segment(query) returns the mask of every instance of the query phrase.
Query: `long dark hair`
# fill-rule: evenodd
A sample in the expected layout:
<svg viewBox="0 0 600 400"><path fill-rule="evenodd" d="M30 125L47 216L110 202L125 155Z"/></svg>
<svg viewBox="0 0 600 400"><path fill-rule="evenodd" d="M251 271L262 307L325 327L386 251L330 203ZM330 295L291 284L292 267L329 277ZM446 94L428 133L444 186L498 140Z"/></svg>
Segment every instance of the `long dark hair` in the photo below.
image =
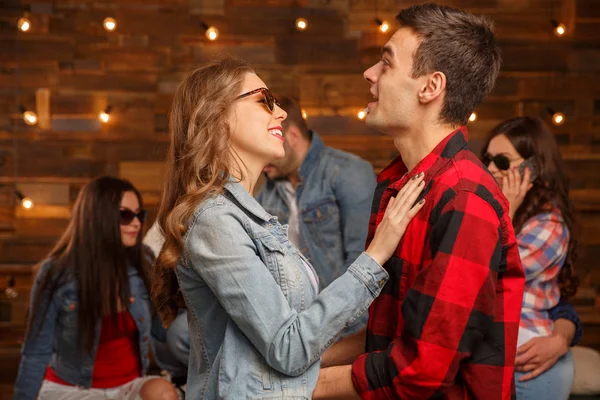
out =
<svg viewBox="0 0 600 400"><path fill-rule="evenodd" d="M58 288L66 283L74 280L77 284L79 307L78 312L79 346L90 353L94 343L96 327L102 316L109 315L116 323L118 314L118 301L124 309L129 303L130 293L128 274L128 264L136 268L149 289L148 271L150 267L148 259L142 254L141 232L134 247L126 248L122 243L119 221L119 207L124 192L134 192L142 209L142 198L137 189L128 181L112 177L100 177L85 185L80 192L76 200L69 225L47 258L52 265L41 279L34 298L28 329L32 327L32 321L37 320L41 322L47 310L42 308L42 298L46 297L50 301Z"/></svg>
<svg viewBox="0 0 600 400"><path fill-rule="evenodd" d="M577 250L578 239L575 231L575 221L573 205L569 197L568 190L569 185L564 166L556 141L548 125L541 118L525 116L512 118L501 123L492 130L482 147L481 156L485 154L491 140L497 135L504 134L509 140L522 158L527 159L533 156L534 164L538 171L538 175L520 207L516 211L513 221L514 231L519 233L527 220L540 213L548 212L555 207L559 209L569 233L569 243L565 262L559 273L558 280L562 298L568 299L576 293L580 280L575 276L574 265L578 257Z"/></svg>

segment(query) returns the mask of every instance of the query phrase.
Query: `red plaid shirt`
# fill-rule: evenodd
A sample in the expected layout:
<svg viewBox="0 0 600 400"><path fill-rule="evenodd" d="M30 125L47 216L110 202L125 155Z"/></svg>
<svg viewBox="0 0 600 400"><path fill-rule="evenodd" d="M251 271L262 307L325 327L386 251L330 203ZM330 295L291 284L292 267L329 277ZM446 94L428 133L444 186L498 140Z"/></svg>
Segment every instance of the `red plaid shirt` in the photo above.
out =
<svg viewBox="0 0 600 400"><path fill-rule="evenodd" d="M390 275L389 280L369 310L366 350L352 366L352 378L355 388L363 399L427 399L431 398L492 400L514 398L514 363L524 284L524 277L512 224L508 215L508 204L499 187L487 170L467 147L467 130L463 127L448 136L409 173L400 158L392 162L378 177L367 241L368 245L390 199L415 175L424 170L426 187L421 196L427 199L424 207L411 222L394 255L384 266Z"/></svg>

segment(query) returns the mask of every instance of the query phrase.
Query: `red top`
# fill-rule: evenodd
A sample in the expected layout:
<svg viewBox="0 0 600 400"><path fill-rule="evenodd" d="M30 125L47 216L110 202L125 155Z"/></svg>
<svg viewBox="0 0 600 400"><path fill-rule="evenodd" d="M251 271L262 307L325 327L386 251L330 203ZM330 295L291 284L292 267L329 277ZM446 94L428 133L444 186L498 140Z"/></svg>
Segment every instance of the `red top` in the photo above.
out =
<svg viewBox="0 0 600 400"><path fill-rule="evenodd" d="M138 332L135 322L128 311L124 310L117 315L117 325L113 324L112 320L108 315L102 318L100 337L93 370L91 387L101 389L119 387L141 376L141 362L139 353ZM73 386L56 375L49 365L44 378L49 381L64 385Z"/></svg>
<svg viewBox="0 0 600 400"><path fill-rule="evenodd" d="M393 256L384 266L391 277L369 309L366 350L353 364L352 375L354 386L362 399L427 399L431 398L505 400L514 397L514 363L524 284L524 277L514 232L508 213L508 203L491 175L468 148L466 128L462 127L448 136L410 172L400 159L395 160L379 176L367 242L371 241L391 196L395 196L408 180L421 171L425 171L425 205L410 223Z"/></svg>

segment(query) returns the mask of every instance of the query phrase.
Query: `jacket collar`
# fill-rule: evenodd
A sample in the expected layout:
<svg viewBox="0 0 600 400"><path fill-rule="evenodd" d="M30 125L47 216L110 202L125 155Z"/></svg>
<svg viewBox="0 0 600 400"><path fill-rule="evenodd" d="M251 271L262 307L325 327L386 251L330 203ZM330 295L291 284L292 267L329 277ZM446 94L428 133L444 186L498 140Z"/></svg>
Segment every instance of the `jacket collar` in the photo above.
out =
<svg viewBox="0 0 600 400"><path fill-rule="evenodd" d="M302 181L306 181L310 173L314 168L320 159L320 154L323 150L325 148L325 144L317 133L311 130L310 132L311 136L311 143L307 153L299 169L299 174Z"/></svg>
<svg viewBox="0 0 600 400"><path fill-rule="evenodd" d="M228 193L233 198L238 205L256 217L267 222L271 221L274 217L267 213L262 206L258 203L254 197L250 195L242 185L235 178L230 176L229 179L224 188L227 196Z"/></svg>

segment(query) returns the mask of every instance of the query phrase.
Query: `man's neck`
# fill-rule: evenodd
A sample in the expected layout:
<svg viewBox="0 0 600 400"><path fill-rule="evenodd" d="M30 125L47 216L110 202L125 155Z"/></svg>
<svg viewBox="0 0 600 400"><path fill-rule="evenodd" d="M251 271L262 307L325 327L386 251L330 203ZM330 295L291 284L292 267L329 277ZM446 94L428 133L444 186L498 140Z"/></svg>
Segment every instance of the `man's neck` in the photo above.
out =
<svg viewBox="0 0 600 400"><path fill-rule="evenodd" d="M406 166L409 172L422 160L441 142L451 133L456 130L460 126L442 125L436 125L431 127L408 130L394 135L394 144L401 156L403 162Z"/></svg>

